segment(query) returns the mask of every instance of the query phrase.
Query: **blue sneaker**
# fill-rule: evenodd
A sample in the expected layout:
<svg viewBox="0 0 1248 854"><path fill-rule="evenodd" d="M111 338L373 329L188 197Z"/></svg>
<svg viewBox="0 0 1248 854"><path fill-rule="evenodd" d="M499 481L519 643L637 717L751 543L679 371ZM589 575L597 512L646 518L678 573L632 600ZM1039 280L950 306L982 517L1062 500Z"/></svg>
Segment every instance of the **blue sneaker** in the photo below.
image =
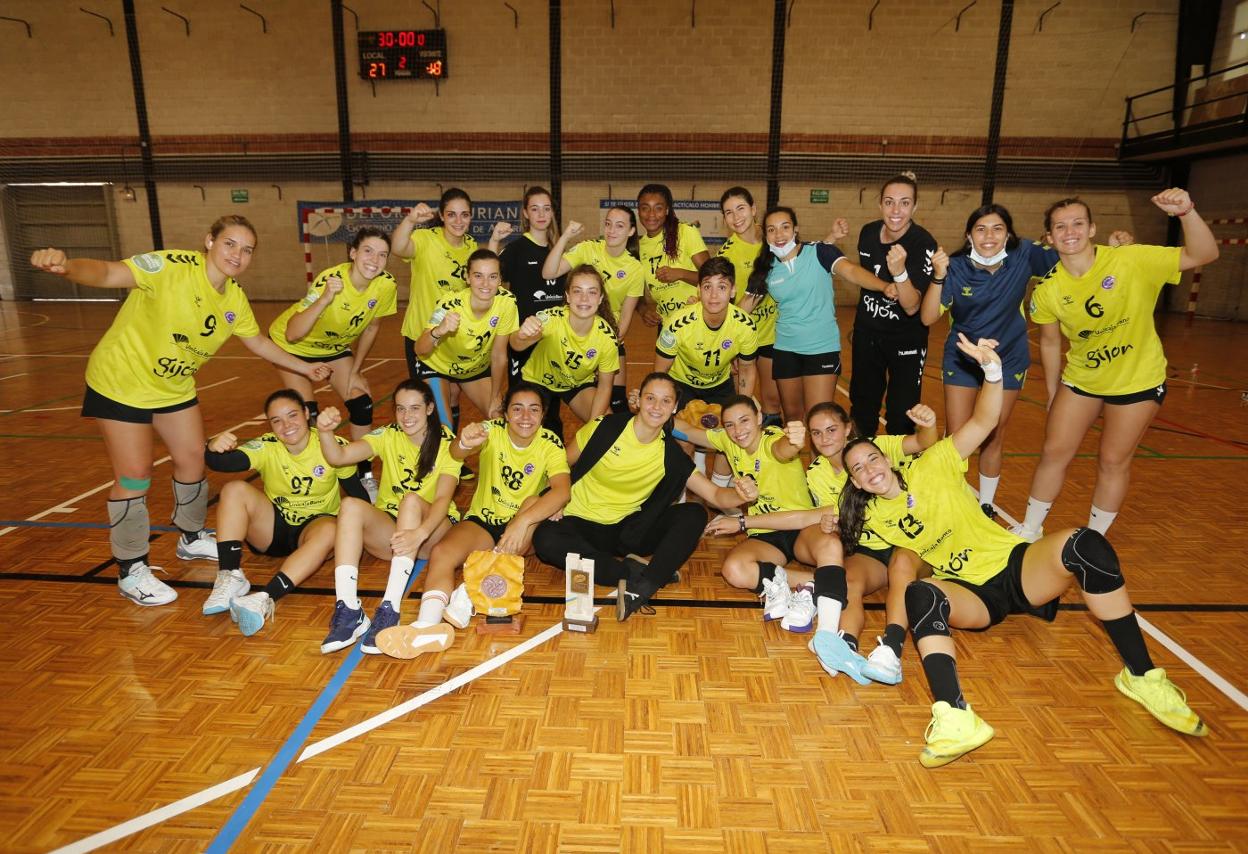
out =
<svg viewBox="0 0 1248 854"><path fill-rule="evenodd" d="M338 651L354 644L356 640L368 630L370 622L361 609L349 609L342 600L336 602L330 630L321 646L321 653L326 654Z"/></svg>
<svg viewBox="0 0 1248 854"><path fill-rule="evenodd" d="M361 643L361 651L365 654L380 654L381 650L376 646L376 640L378 633L388 628L398 625L399 621L399 615L388 602L383 600L380 606L376 609L370 626L363 636Z"/></svg>
<svg viewBox="0 0 1248 854"><path fill-rule="evenodd" d="M808 646L816 655L822 667L832 675L838 672L847 674L859 684L866 685L871 681L861 672L866 661L862 656L851 649L838 632L824 630L817 631Z"/></svg>

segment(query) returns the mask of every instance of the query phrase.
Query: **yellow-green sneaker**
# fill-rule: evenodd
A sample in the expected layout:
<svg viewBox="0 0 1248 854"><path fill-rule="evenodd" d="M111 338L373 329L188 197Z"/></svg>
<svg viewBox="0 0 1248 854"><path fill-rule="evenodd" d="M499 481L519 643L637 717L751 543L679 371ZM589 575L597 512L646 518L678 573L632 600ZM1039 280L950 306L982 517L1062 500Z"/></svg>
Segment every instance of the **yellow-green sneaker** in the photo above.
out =
<svg viewBox="0 0 1248 854"><path fill-rule="evenodd" d="M920 755L919 760L924 767L935 768L948 764L984 744L995 735L993 728L974 713L970 707L959 709L944 701L938 701L932 707L932 717L925 734L926 745Z"/></svg>
<svg viewBox="0 0 1248 854"><path fill-rule="evenodd" d="M1189 708L1184 692L1168 679L1164 669L1158 668L1151 669L1141 676L1135 676L1125 667L1115 678L1115 684L1120 692L1140 704L1157 719L1170 728L1191 736L1203 737L1208 735L1208 729L1200 717Z"/></svg>

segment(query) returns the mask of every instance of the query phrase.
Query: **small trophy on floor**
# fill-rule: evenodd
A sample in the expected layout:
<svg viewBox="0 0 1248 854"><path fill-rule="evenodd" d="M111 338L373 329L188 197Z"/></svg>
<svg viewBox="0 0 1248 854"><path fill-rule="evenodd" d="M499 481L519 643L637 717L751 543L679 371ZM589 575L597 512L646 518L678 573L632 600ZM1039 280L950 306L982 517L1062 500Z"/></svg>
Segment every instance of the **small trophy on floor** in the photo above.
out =
<svg viewBox="0 0 1248 854"><path fill-rule="evenodd" d="M598 618L594 611L594 562L590 559L582 559L578 554L569 554L566 559L565 572L565 612L562 624L564 630L586 633L594 633L598 624Z"/></svg>

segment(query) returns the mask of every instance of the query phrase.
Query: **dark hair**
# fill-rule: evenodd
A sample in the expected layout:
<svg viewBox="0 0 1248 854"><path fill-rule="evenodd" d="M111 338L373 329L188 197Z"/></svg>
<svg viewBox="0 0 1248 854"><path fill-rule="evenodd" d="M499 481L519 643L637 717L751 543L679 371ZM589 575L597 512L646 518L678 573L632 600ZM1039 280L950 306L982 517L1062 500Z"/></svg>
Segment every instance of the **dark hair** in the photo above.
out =
<svg viewBox="0 0 1248 854"><path fill-rule="evenodd" d="M421 444L417 467L417 480L423 480L433 468L436 462L442 436L442 426L436 398L432 389L424 379L413 378L403 380L396 385L392 397L397 407L397 395L403 391L411 391L420 395L426 406L433 405L426 417L426 432Z"/></svg>
<svg viewBox="0 0 1248 854"><path fill-rule="evenodd" d="M725 401L721 406L721 414L728 411L732 407L740 405L746 406L755 414L759 413L758 405L754 398L748 395L740 394L734 394Z"/></svg>
<svg viewBox="0 0 1248 854"><path fill-rule="evenodd" d="M463 200L468 204L471 215L472 206L472 202L467 192L460 188L456 187L452 187L445 190L442 194L438 202L437 213L431 223L431 227L442 226L442 214L448 204L452 201L459 199Z"/></svg>
<svg viewBox="0 0 1248 854"><path fill-rule="evenodd" d="M749 205L754 206L754 200L749 190L741 186L733 186L728 189L721 195L720 202L721 211L729 199L736 196L742 197Z"/></svg>
<svg viewBox="0 0 1248 854"><path fill-rule="evenodd" d="M1057 210L1074 205L1079 205L1084 207L1090 224L1093 220L1093 216L1088 204L1078 197L1065 198L1053 203L1045 210L1044 217L1044 231L1046 235L1051 230L1051 222L1052 216Z"/></svg>
<svg viewBox="0 0 1248 854"><path fill-rule="evenodd" d="M645 376L638 387L640 393L649 384L654 381L662 381L667 382L672 385L674 391L678 393L679 389L676 382L667 372L659 371L654 371Z"/></svg>
<svg viewBox="0 0 1248 854"><path fill-rule="evenodd" d="M872 439L865 437L855 437L846 443L841 453L842 464L846 471L846 484L840 495L838 524L842 545L847 556L856 552L865 522L867 506L875 495L860 488L855 484L845 462L848 452L861 444L869 444L879 453L884 454ZM904 478L900 471L893 469L903 490L907 488Z"/></svg>
<svg viewBox="0 0 1248 854"><path fill-rule="evenodd" d="M698 270L698 278L700 283L716 275L724 276L731 284L735 284L735 265L724 256L716 255L704 262Z"/></svg>
<svg viewBox="0 0 1248 854"><path fill-rule="evenodd" d="M812 406L809 410L806 416L806 421L807 425L816 415L823 414L829 414L835 417L842 422L854 426L854 423L845 409L839 404L829 401L822 401Z"/></svg>
<svg viewBox="0 0 1248 854"><path fill-rule="evenodd" d="M978 221L987 216L997 214L1003 221L1007 230L1006 250L1011 251L1019 245L1019 239L1015 231L1011 214L1004 206L992 202L976 209L968 216L964 233L968 235L962 248L955 252L953 256L968 255L972 248L969 235Z"/></svg>
<svg viewBox="0 0 1248 854"><path fill-rule="evenodd" d="M896 174L885 181L881 186L879 198L882 201L885 189L889 186L895 184L900 184L905 185L911 188L914 200L917 204L919 194L916 176L913 172L907 171Z"/></svg>
<svg viewBox="0 0 1248 854"><path fill-rule="evenodd" d="M543 414L546 412L548 405L548 399L542 388L528 381L521 380L510 385L506 392L503 403L504 414L516 396L521 393L526 392L532 393L536 395L540 403Z"/></svg>
<svg viewBox="0 0 1248 854"><path fill-rule="evenodd" d="M301 408L306 409L308 404L301 395L295 390L288 388L284 388L276 391L271 394L266 398L263 409L267 418L267 413L270 406L278 400L287 399L296 404Z"/></svg>
<svg viewBox="0 0 1248 854"><path fill-rule="evenodd" d="M667 207L667 214L663 225L664 237L664 253L666 257L677 258L679 251L679 221L674 212L674 202L672 194L669 188L663 184L652 183L642 187L638 194L637 200L639 205L642 197L646 195L661 195Z"/></svg>
<svg viewBox="0 0 1248 854"><path fill-rule="evenodd" d="M770 251L770 246L764 245L755 260L747 284L747 292L765 297L768 292L767 279L775 259L774 253ZM768 218L778 213L788 214L795 228L798 224L798 220L795 212L792 208L785 206L775 206L767 209L762 219L764 227Z"/></svg>
<svg viewBox="0 0 1248 854"><path fill-rule="evenodd" d="M254 227L247 218L241 215L233 214L228 214L220 217L211 224L208 231L209 236L215 240L225 228L233 226L238 226L246 228L251 232L258 246L258 235Z"/></svg>
<svg viewBox="0 0 1248 854"><path fill-rule="evenodd" d="M465 272L470 272L475 262L492 260L500 265L501 272L501 262L499 256L495 253L487 248L478 248L471 253L468 258L465 267Z"/></svg>
<svg viewBox="0 0 1248 854"><path fill-rule="evenodd" d="M527 189L523 195L520 214L522 227L527 226L527 218L524 212L531 199L536 196L543 195L552 201L552 216L551 225L547 230L547 240L552 246L559 236L559 229L557 213L553 210L554 206L553 195L543 186L534 186Z"/></svg>
<svg viewBox="0 0 1248 854"><path fill-rule="evenodd" d="M371 226L364 226L357 231L350 245L350 249L357 249L362 245L363 241L369 238L376 238L386 242L388 247L390 237L389 233L379 227Z"/></svg>
<svg viewBox="0 0 1248 854"><path fill-rule="evenodd" d="M613 211L620 211L624 213L628 216L633 233L627 240L625 246L626 252L639 260L639 239L637 234L638 224L636 212L632 209L621 205L616 205L607 210L608 214Z"/></svg>
<svg viewBox="0 0 1248 854"><path fill-rule="evenodd" d="M600 289L601 297L596 314L608 323L611 329L618 335L617 323L613 313L602 276L596 268L589 264L581 264L569 271L566 275L564 287L565 297L569 293L575 278L582 277L588 277L593 279Z"/></svg>

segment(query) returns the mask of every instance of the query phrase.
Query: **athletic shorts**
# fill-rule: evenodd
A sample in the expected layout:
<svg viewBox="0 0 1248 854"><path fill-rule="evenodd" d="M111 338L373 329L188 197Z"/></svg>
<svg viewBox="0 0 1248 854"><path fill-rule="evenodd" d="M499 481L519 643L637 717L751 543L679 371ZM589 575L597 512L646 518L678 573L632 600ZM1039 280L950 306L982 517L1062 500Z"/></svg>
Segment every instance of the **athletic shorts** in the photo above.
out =
<svg viewBox="0 0 1248 854"><path fill-rule="evenodd" d="M886 567L890 564L894 549L891 545L883 549L873 549L859 545L854 552L855 555L862 555L878 561Z"/></svg>
<svg viewBox="0 0 1248 854"><path fill-rule="evenodd" d="M759 345L756 350L756 357L760 359L765 359L772 360L774 357L774 344L767 344L765 345Z"/></svg>
<svg viewBox="0 0 1248 854"><path fill-rule="evenodd" d="M494 543L497 544L506 529L506 524L493 524L486 522L479 517L475 516L464 516L462 522L472 523L487 532L491 537Z"/></svg>
<svg viewBox="0 0 1248 854"><path fill-rule="evenodd" d="M133 407L104 396L87 385L81 412L81 417L141 424L152 424L154 414L165 414L180 411L198 405L197 396L181 403L148 409Z"/></svg>
<svg viewBox="0 0 1248 854"><path fill-rule="evenodd" d="M774 380L795 379L806 376L825 375L840 375L842 371L840 351L833 351L817 354L801 354L772 347L772 374Z"/></svg>
<svg viewBox="0 0 1248 854"><path fill-rule="evenodd" d="M724 404L737 393L731 376L723 382L715 386L701 388L689 385L673 379L672 381L676 388L678 401L678 409L683 409L691 400L700 400L709 404Z"/></svg>
<svg viewBox="0 0 1248 854"><path fill-rule="evenodd" d="M429 380L435 378L439 378L445 381L459 384L463 384L490 377L490 368L488 367L479 373L472 376L462 377L455 377L440 373L421 362L414 349L414 340L404 337L404 351L410 378Z"/></svg>
<svg viewBox="0 0 1248 854"><path fill-rule="evenodd" d="M273 504L273 534L269 547L262 550L255 548L250 542L246 543L253 554L279 558L288 556L298 549L301 533L314 521L328 514L321 514L311 517L299 525L292 525L282 514Z"/></svg>
<svg viewBox="0 0 1248 854"><path fill-rule="evenodd" d="M774 547L784 555L784 564L795 560L795 545L800 534L801 530L777 530L765 532L750 533L748 538L766 543Z"/></svg>
<svg viewBox="0 0 1248 854"><path fill-rule="evenodd" d="M1033 606L1025 596L1021 580L1024 555L1030 543L1020 543L1011 551L1005 568L982 584L978 585L956 578L941 577L941 580L953 582L975 593L985 605L990 615L990 627L999 623L1011 614L1026 614L1051 622L1055 619L1058 607L1058 597L1039 607Z"/></svg>
<svg viewBox="0 0 1248 854"><path fill-rule="evenodd" d="M958 351L952 352L946 348L942 364L941 373L944 384L953 386L979 388L983 382L983 372L978 363ZM1002 353L1003 386L1004 390L1019 390L1023 387L1030 364L1029 352L1024 348L1020 354L1010 353Z"/></svg>
<svg viewBox="0 0 1248 854"><path fill-rule="evenodd" d="M552 390L543 386L539 386L545 394L547 398L549 407L557 407L560 401L570 406L572 400L581 392L587 389L596 389L597 382L590 382L575 388L562 391L558 391Z"/></svg>
<svg viewBox="0 0 1248 854"><path fill-rule="evenodd" d="M295 353L290 353L305 362L314 363L328 363L352 356L353 352L349 349L335 354L331 354L320 356L307 356Z"/></svg>
<svg viewBox="0 0 1248 854"><path fill-rule="evenodd" d="M1069 383L1062 383L1073 392L1083 397L1099 398L1107 405L1128 405L1148 401L1161 405L1168 394L1167 384L1163 381L1159 386L1141 391L1122 395L1100 395L1082 390Z"/></svg>

